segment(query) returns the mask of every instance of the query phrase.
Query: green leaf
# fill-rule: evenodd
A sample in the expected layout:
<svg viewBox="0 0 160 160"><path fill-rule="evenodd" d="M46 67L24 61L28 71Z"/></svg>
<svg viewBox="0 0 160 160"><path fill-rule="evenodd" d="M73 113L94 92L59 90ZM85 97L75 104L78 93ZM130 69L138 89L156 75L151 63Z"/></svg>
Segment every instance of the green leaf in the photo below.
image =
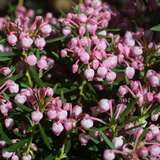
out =
<svg viewBox="0 0 160 160"><path fill-rule="evenodd" d="M130 100L128 105L125 111L121 114L120 119L120 123L123 123L125 121L126 117L128 117L130 111L132 110L136 103L136 99L131 99L133 100Z"/></svg>
<svg viewBox="0 0 160 160"><path fill-rule="evenodd" d="M28 112L32 112L32 109L22 104L20 104L16 103L17 107L18 108L23 111Z"/></svg>
<svg viewBox="0 0 160 160"><path fill-rule="evenodd" d="M60 41L63 41L65 38L65 36L60 36L62 37L59 37L52 39L47 40L47 43L52 43Z"/></svg>
<svg viewBox="0 0 160 160"><path fill-rule="evenodd" d="M55 159L55 155L54 157L52 153L48 155L44 160L54 160Z"/></svg>
<svg viewBox="0 0 160 160"><path fill-rule="evenodd" d="M155 26L154 26L150 29L151 31L160 32L160 24L159 24Z"/></svg>
<svg viewBox="0 0 160 160"><path fill-rule="evenodd" d="M106 144L112 149L114 148L114 146L108 137L100 130L99 131Z"/></svg>
<svg viewBox="0 0 160 160"><path fill-rule="evenodd" d="M22 148L29 140L30 139L24 139L12 145L7 148L4 149L7 150L9 152L16 152Z"/></svg>
<svg viewBox="0 0 160 160"><path fill-rule="evenodd" d="M1 139L6 141L7 144L11 144L11 140L9 138L5 133L2 125L0 121L0 137Z"/></svg>
<svg viewBox="0 0 160 160"><path fill-rule="evenodd" d="M49 149L51 150L50 141L49 143L49 138L46 134L44 129L41 125L40 123L39 126L39 127L42 138L45 144L48 148Z"/></svg>
<svg viewBox="0 0 160 160"><path fill-rule="evenodd" d="M36 70L35 67L29 67L29 72L31 76L31 77L34 81L37 85L38 83L38 86L42 87L46 85L43 83L43 82L39 77L39 75Z"/></svg>

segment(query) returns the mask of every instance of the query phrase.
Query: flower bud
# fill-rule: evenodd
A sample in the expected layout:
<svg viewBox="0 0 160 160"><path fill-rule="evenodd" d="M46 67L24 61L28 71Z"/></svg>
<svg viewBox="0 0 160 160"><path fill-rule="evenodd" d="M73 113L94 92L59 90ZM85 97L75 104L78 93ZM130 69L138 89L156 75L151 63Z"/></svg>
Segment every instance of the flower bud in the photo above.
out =
<svg viewBox="0 0 160 160"><path fill-rule="evenodd" d="M148 152L148 148L144 146L145 147L141 147L138 153L141 158L143 158L147 157L149 153Z"/></svg>
<svg viewBox="0 0 160 160"><path fill-rule="evenodd" d="M39 111L33 111L31 114L32 121L36 124L38 124L43 117L43 114Z"/></svg>
<svg viewBox="0 0 160 160"><path fill-rule="evenodd" d="M55 122L54 124L53 122L52 129L53 133L57 136L59 136L64 129L63 125L59 122Z"/></svg>
<svg viewBox="0 0 160 160"><path fill-rule="evenodd" d="M116 78L116 73L112 71L108 71L110 72L107 72L106 76L106 80L109 82L113 82Z"/></svg>
<svg viewBox="0 0 160 160"><path fill-rule="evenodd" d="M132 67L127 67L125 71L125 74L128 79L132 79L134 77L135 73L135 69Z"/></svg>
<svg viewBox="0 0 160 160"><path fill-rule="evenodd" d="M77 118L78 117L81 115L82 111L82 107L77 105L76 104L73 108L72 112L73 116Z"/></svg>
<svg viewBox="0 0 160 160"><path fill-rule="evenodd" d="M106 149L103 154L103 156L104 160L114 160L115 158L115 154L112 150Z"/></svg>
<svg viewBox="0 0 160 160"><path fill-rule="evenodd" d="M107 99L101 99L98 103L98 105L101 111L102 110L103 112L107 112L110 108L109 100Z"/></svg>
<svg viewBox="0 0 160 160"><path fill-rule="evenodd" d="M27 49L31 48L33 41L30 37L22 37L21 42L21 44L23 49Z"/></svg>
<svg viewBox="0 0 160 160"><path fill-rule="evenodd" d="M135 46L132 48L132 52L134 56L137 56L142 55L143 51L141 47Z"/></svg>
<svg viewBox="0 0 160 160"><path fill-rule="evenodd" d="M84 73L85 77L88 81L92 81L94 77L94 70L89 68L90 69L86 69Z"/></svg>
<svg viewBox="0 0 160 160"><path fill-rule="evenodd" d="M67 111L63 110L57 112L57 116L58 120L63 120L67 119L67 115L68 115Z"/></svg>
<svg viewBox="0 0 160 160"><path fill-rule="evenodd" d="M11 157L13 153L14 152L2 151L2 157L6 159L12 158Z"/></svg>
<svg viewBox="0 0 160 160"><path fill-rule="evenodd" d="M11 130L14 124L14 120L11 118L7 118L4 120L5 126L8 130Z"/></svg>
<svg viewBox="0 0 160 160"><path fill-rule="evenodd" d="M9 87L9 89L10 93L18 93L19 89L19 85L13 82Z"/></svg>
<svg viewBox="0 0 160 160"><path fill-rule="evenodd" d="M32 159L31 155L26 155L22 157L22 160L31 160Z"/></svg>
<svg viewBox="0 0 160 160"><path fill-rule="evenodd" d="M152 75L154 76L149 77L149 81L152 87L158 87L160 84L160 79L156 76Z"/></svg>
<svg viewBox="0 0 160 160"><path fill-rule="evenodd" d="M64 27L62 31L64 36L67 36L71 34L71 28L69 27L65 27L65 29Z"/></svg>
<svg viewBox="0 0 160 160"><path fill-rule="evenodd" d="M25 95L17 94L15 97L15 101L20 104L24 104L25 103L27 99Z"/></svg>
<svg viewBox="0 0 160 160"><path fill-rule="evenodd" d="M56 119L57 115L57 112L54 110L50 110L52 109L48 110L47 115L49 120L53 120Z"/></svg>
<svg viewBox="0 0 160 160"><path fill-rule="evenodd" d="M45 24L43 25L42 25L40 29L42 33L46 36L49 36L52 31L52 28L50 24Z"/></svg>
<svg viewBox="0 0 160 160"><path fill-rule="evenodd" d="M45 47L46 43L45 39L41 37L37 37L39 38L36 38L34 44L35 42L35 46L41 50Z"/></svg>
<svg viewBox="0 0 160 160"><path fill-rule="evenodd" d="M15 46L18 40L16 36L17 35L15 35L11 33L11 34L8 35L7 38L8 43L12 46Z"/></svg>
<svg viewBox="0 0 160 160"><path fill-rule="evenodd" d="M104 78L105 77L107 73L107 69L104 67L99 67L97 70L97 75L102 78Z"/></svg>
<svg viewBox="0 0 160 160"><path fill-rule="evenodd" d="M114 137L112 141L113 144L115 148L119 148L122 147L123 143L123 137L121 136L119 137Z"/></svg>
<svg viewBox="0 0 160 160"><path fill-rule="evenodd" d="M88 142L89 138L88 136L82 133L79 135L79 140L81 144L81 145L86 146Z"/></svg>
<svg viewBox="0 0 160 160"><path fill-rule="evenodd" d="M93 120L89 118L85 118L81 120L81 125L84 129L88 129L92 127L93 127Z"/></svg>
<svg viewBox="0 0 160 160"><path fill-rule="evenodd" d="M151 155L151 156L155 156L155 157L160 155L160 145L154 144L156 145L153 145L149 147L149 151Z"/></svg>
<svg viewBox="0 0 160 160"><path fill-rule="evenodd" d="M78 17L80 22L85 23L87 22L87 16L85 14L81 13L81 15L80 13Z"/></svg>

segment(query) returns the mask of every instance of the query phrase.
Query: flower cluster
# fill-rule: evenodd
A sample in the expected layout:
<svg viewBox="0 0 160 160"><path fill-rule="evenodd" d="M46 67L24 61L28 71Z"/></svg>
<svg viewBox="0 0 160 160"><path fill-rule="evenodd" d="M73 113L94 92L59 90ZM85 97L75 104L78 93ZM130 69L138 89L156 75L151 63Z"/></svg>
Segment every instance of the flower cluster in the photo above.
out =
<svg viewBox="0 0 160 160"><path fill-rule="evenodd" d="M35 11L20 5L15 10L16 14L14 19L7 17L0 17L0 112L1 116L0 125L0 159L19 160L43 159L48 160L59 160L67 158L74 159L97 159L112 160L116 159L147 160L147 159L156 160L160 159L160 128L159 124L160 112L159 108L160 100L160 77L159 64L160 56L159 44L154 41L145 40L145 30L137 28L136 32L128 29L123 31L119 30L115 33L112 27L114 19L120 14L115 9L108 4L98 0L86 0L75 7L73 11L57 18L54 17L52 13L48 13L44 16L37 16Z"/></svg>

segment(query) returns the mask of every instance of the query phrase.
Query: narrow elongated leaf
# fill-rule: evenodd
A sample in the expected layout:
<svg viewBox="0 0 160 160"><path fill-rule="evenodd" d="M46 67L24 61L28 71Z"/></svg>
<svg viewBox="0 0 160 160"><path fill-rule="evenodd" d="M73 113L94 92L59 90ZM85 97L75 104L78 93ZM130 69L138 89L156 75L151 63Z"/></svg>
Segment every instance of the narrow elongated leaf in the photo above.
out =
<svg viewBox="0 0 160 160"><path fill-rule="evenodd" d="M121 123L124 122L125 118L128 117L129 112L130 112L135 105L136 101L137 100L134 99L130 100L129 104L127 106L126 110L122 113L120 117L121 117L120 120Z"/></svg>
<svg viewBox="0 0 160 160"><path fill-rule="evenodd" d="M22 148L29 140L30 139L24 139L12 145L5 149L6 150L9 152L16 152Z"/></svg>
<svg viewBox="0 0 160 160"><path fill-rule="evenodd" d="M48 155L44 160L54 160L55 159L55 155L54 157L52 153Z"/></svg>
<svg viewBox="0 0 160 160"><path fill-rule="evenodd" d="M48 136L46 134L44 129L41 125L40 123L39 126L39 127L42 138L45 144L48 148L49 149L51 150L51 146L50 145Z"/></svg>
<svg viewBox="0 0 160 160"><path fill-rule="evenodd" d="M52 39L47 40L47 43L52 43L60 41L63 41L65 38L65 36L60 36L62 37L59 37Z"/></svg>
<svg viewBox="0 0 160 160"><path fill-rule="evenodd" d="M106 144L112 149L114 148L114 146L108 137L100 130L99 131Z"/></svg>
<svg viewBox="0 0 160 160"><path fill-rule="evenodd" d="M149 30L153 31L160 32L160 24L159 24L155 26L154 26Z"/></svg>
<svg viewBox="0 0 160 160"><path fill-rule="evenodd" d="M11 141L7 135L5 134L2 124L0 122L0 137L1 139L6 141L7 144L10 144L11 142Z"/></svg>
<svg viewBox="0 0 160 160"><path fill-rule="evenodd" d="M45 85L41 79L40 79L38 74L35 68L33 67L29 67L29 72L32 78L37 85L38 83L38 86L43 87Z"/></svg>

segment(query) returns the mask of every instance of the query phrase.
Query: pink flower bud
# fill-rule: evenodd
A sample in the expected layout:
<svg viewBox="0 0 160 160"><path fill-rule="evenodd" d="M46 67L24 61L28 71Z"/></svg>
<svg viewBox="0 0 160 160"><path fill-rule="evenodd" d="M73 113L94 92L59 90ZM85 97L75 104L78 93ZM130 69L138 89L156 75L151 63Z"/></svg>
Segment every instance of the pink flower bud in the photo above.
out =
<svg viewBox="0 0 160 160"><path fill-rule="evenodd" d="M159 104L160 102L160 92L156 94L155 97Z"/></svg>
<svg viewBox="0 0 160 160"><path fill-rule="evenodd" d="M73 120L72 119L68 119L64 122L64 126L66 130L67 131L71 130L73 127Z"/></svg>
<svg viewBox="0 0 160 160"><path fill-rule="evenodd" d="M110 109L110 104L108 99L101 99L98 103L98 105L101 111L106 112Z"/></svg>
<svg viewBox="0 0 160 160"><path fill-rule="evenodd" d="M1 72L4 76L8 76L11 72L11 69L8 67L3 67L1 68L0 69L0 74Z"/></svg>
<svg viewBox="0 0 160 160"><path fill-rule="evenodd" d="M155 122L157 121L160 115L159 113L155 113L157 114L152 114L151 116L151 120Z"/></svg>
<svg viewBox="0 0 160 160"><path fill-rule="evenodd" d="M19 160L19 157L18 156L14 154L14 156L13 154L11 160Z"/></svg>
<svg viewBox="0 0 160 160"><path fill-rule="evenodd" d="M135 73L135 69L132 67L127 67L125 71L125 75L126 75L128 79L132 79L134 77Z"/></svg>
<svg viewBox="0 0 160 160"><path fill-rule="evenodd" d="M78 64L76 63L72 65L72 72L75 74L78 70Z"/></svg>
<svg viewBox="0 0 160 160"><path fill-rule="evenodd" d="M7 143L3 140L0 140L0 148L3 148L6 144Z"/></svg>
<svg viewBox="0 0 160 160"><path fill-rule="evenodd" d="M121 136L119 137L114 137L112 141L113 144L115 148L119 148L122 147L122 146L124 142L123 141L123 137Z"/></svg>
<svg viewBox="0 0 160 160"><path fill-rule="evenodd" d="M25 95L17 94L15 97L15 101L20 104L24 104L25 103L27 99Z"/></svg>
<svg viewBox="0 0 160 160"><path fill-rule="evenodd" d="M81 120L81 125L84 129L88 129L93 127L93 120L89 118L85 118Z"/></svg>
<svg viewBox="0 0 160 160"><path fill-rule="evenodd" d="M113 69L114 68L117 66L118 61L118 57L114 55L112 56L111 56L104 60L102 64L104 67Z"/></svg>
<svg viewBox="0 0 160 160"><path fill-rule="evenodd" d="M65 29L64 27L62 31L65 37L66 36L67 36L71 34L71 28L69 27L65 27Z"/></svg>
<svg viewBox="0 0 160 160"><path fill-rule="evenodd" d="M38 68L47 70L48 66L47 59L43 57L41 57L41 58L38 62L37 64Z"/></svg>
<svg viewBox="0 0 160 160"><path fill-rule="evenodd" d="M99 67L97 70L97 75L102 78L104 78L105 77L107 73L107 69L104 67Z"/></svg>
<svg viewBox="0 0 160 160"><path fill-rule="evenodd" d="M132 48L132 52L134 56L138 56L143 54L143 51L141 47L135 46Z"/></svg>
<svg viewBox="0 0 160 160"><path fill-rule="evenodd" d="M39 111L33 111L31 114L32 121L36 124L38 124L43 117L43 114Z"/></svg>
<svg viewBox="0 0 160 160"><path fill-rule="evenodd" d="M82 52L84 53L81 53L80 59L84 64L88 64L90 57L88 53L86 52Z"/></svg>
<svg viewBox="0 0 160 160"><path fill-rule="evenodd" d="M152 102L154 98L154 97L153 93L149 92L146 94L146 98L148 102Z"/></svg>
<svg viewBox="0 0 160 160"><path fill-rule="evenodd" d="M32 159L31 155L26 155L22 157L22 160L31 160Z"/></svg>
<svg viewBox="0 0 160 160"><path fill-rule="evenodd" d="M88 23L86 27L87 31L92 34L95 34L97 29L97 24L92 24Z"/></svg>
<svg viewBox="0 0 160 160"><path fill-rule="evenodd" d="M160 133L156 136L156 139L159 143L160 141Z"/></svg>
<svg viewBox="0 0 160 160"><path fill-rule="evenodd" d="M63 58L67 56L67 52L66 49L62 49L64 50L61 50L60 54L62 58Z"/></svg>
<svg viewBox="0 0 160 160"><path fill-rule="evenodd" d="M160 155L160 145L155 145L157 144L151 146L149 147L149 151L151 155L151 156L155 156L155 157Z"/></svg>
<svg viewBox="0 0 160 160"><path fill-rule="evenodd" d="M40 29L42 33L46 36L49 36L52 31L52 28L50 24L45 24L43 25L42 25Z"/></svg>
<svg viewBox="0 0 160 160"><path fill-rule="evenodd" d="M97 69L99 66L99 61L96 59L92 61L92 63L93 69Z"/></svg>
<svg viewBox="0 0 160 160"><path fill-rule="evenodd" d="M45 95L49 97L52 97L54 93L53 89L49 87L47 87L45 91Z"/></svg>
<svg viewBox="0 0 160 160"><path fill-rule="evenodd" d="M128 90L125 85L121 85L118 90L118 94L122 97L124 97L128 92Z"/></svg>
<svg viewBox="0 0 160 160"><path fill-rule="evenodd" d="M78 17L80 22L85 23L87 22L87 16L85 14L81 13L81 15L80 13Z"/></svg>
<svg viewBox="0 0 160 160"><path fill-rule="evenodd" d="M45 47L46 43L45 39L41 37L37 37L39 38L36 38L34 44L35 42L35 46L41 50Z"/></svg>
<svg viewBox="0 0 160 160"><path fill-rule="evenodd" d="M154 76L149 77L149 81L152 87L158 87L160 84L160 79L156 76L152 75Z"/></svg>
<svg viewBox="0 0 160 160"><path fill-rule="evenodd" d="M141 147L138 153L141 158L143 158L147 157L149 153L148 152L148 148L144 146L145 147Z"/></svg>
<svg viewBox="0 0 160 160"><path fill-rule="evenodd" d="M148 131L145 136L145 140L147 141L151 141L153 139L153 135L151 131Z"/></svg>
<svg viewBox="0 0 160 160"><path fill-rule="evenodd" d="M101 51L106 49L107 46L106 43L105 39L101 39L97 45L96 44L97 49Z"/></svg>
<svg viewBox="0 0 160 160"><path fill-rule="evenodd" d="M54 124L53 122L52 129L53 133L57 136L59 136L64 129L63 125L59 122L55 122Z"/></svg>
<svg viewBox="0 0 160 160"><path fill-rule="evenodd" d="M57 112L54 110L48 110L47 115L49 120L52 120L56 119L57 115Z"/></svg>
<svg viewBox="0 0 160 160"><path fill-rule="evenodd" d="M79 34L81 37L85 34L86 30L85 26L81 25L83 26L80 26L79 30Z"/></svg>
<svg viewBox="0 0 160 160"><path fill-rule="evenodd" d="M14 82L9 86L9 89L10 93L18 93L19 89L19 85Z"/></svg>
<svg viewBox="0 0 160 160"><path fill-rule="evenodd" d="M30 37L22 37L21 40L21 44L23 49L27 49L31 48L33 41Z"/></svg>
<svg viewBox="0 0 160 160"><path fill-rule="evenodd" d="M82 111L82 107L77 105L76 104L73 108L72 112L73 116L77 118L78 117L81 115Z"/></svg>
<svg viewBox="0 0 160 160"><path fill-rule="evenodd" d="M67 115L68 115L67 111L63 110L57 112L57 116L58 120L62 120L62 121L66 119L67 119Z"/></svg>
<svg viewBox="0 0 160 160"><path fill-rule="evenodd" d="M155 125L153 124L149 126L149 128L151 131L153 135L154 136L158 135L160 132L159 128Z"/></svg>
<svg viewBox="0 0 160 160"><path fill-rule="evenodd" d="M11 130L14 124L14 120L11 118L7 118L4 120L5 126L8 130Z"/></svg>
<svg viewBox="0 0 160 160"><path fill-rule="evenodd" d="M8 115L9 110L6 104L2 104L1 106L0 104L0 110L3 115L6 116Z"/></svg>
<svg viewBox="0 0 160 160"><path fill-rule="evenodd" d="M89 139L88 135L86 135L82 133L79 135L79 140L82 146L83 144L83 146L87 145Z"/></svg>
<svg viewBox="0 0 160 160"><path fill-rule="evenodd" d="M84 73L85 78L89 81L92 81L94 77L94 70L89 68L90 69L86 69Z"/></svg>
<svg viewBox="0 0 160 160"><path fill-rule="evenodd" d="M16 36L17 35L15 35L11 33L11 34L8 35L7 38L8 43L12 46L15 46L18 40Z"/></svg>
<svg viewBox="0 0 160 160"><path fill-rule="evenodd" d="M115 154L112 150L106 149L103 154L103 156L104 160L114 160L115 158Z"/></svg>
<svg viewBox="0 0 160 160"><path fill-rule="evenodd" d="M106 76L106 80L109 82L113 82L116 78L116 73L112 71L108 71L110 72L107 72Z"/></svg>
<svg viewBox="0 0 160 160"><path fill-rule="evenodd" d="M14 152L2 151L2 157L6 159L12 158L11 157L13 153Z"/></svg>

